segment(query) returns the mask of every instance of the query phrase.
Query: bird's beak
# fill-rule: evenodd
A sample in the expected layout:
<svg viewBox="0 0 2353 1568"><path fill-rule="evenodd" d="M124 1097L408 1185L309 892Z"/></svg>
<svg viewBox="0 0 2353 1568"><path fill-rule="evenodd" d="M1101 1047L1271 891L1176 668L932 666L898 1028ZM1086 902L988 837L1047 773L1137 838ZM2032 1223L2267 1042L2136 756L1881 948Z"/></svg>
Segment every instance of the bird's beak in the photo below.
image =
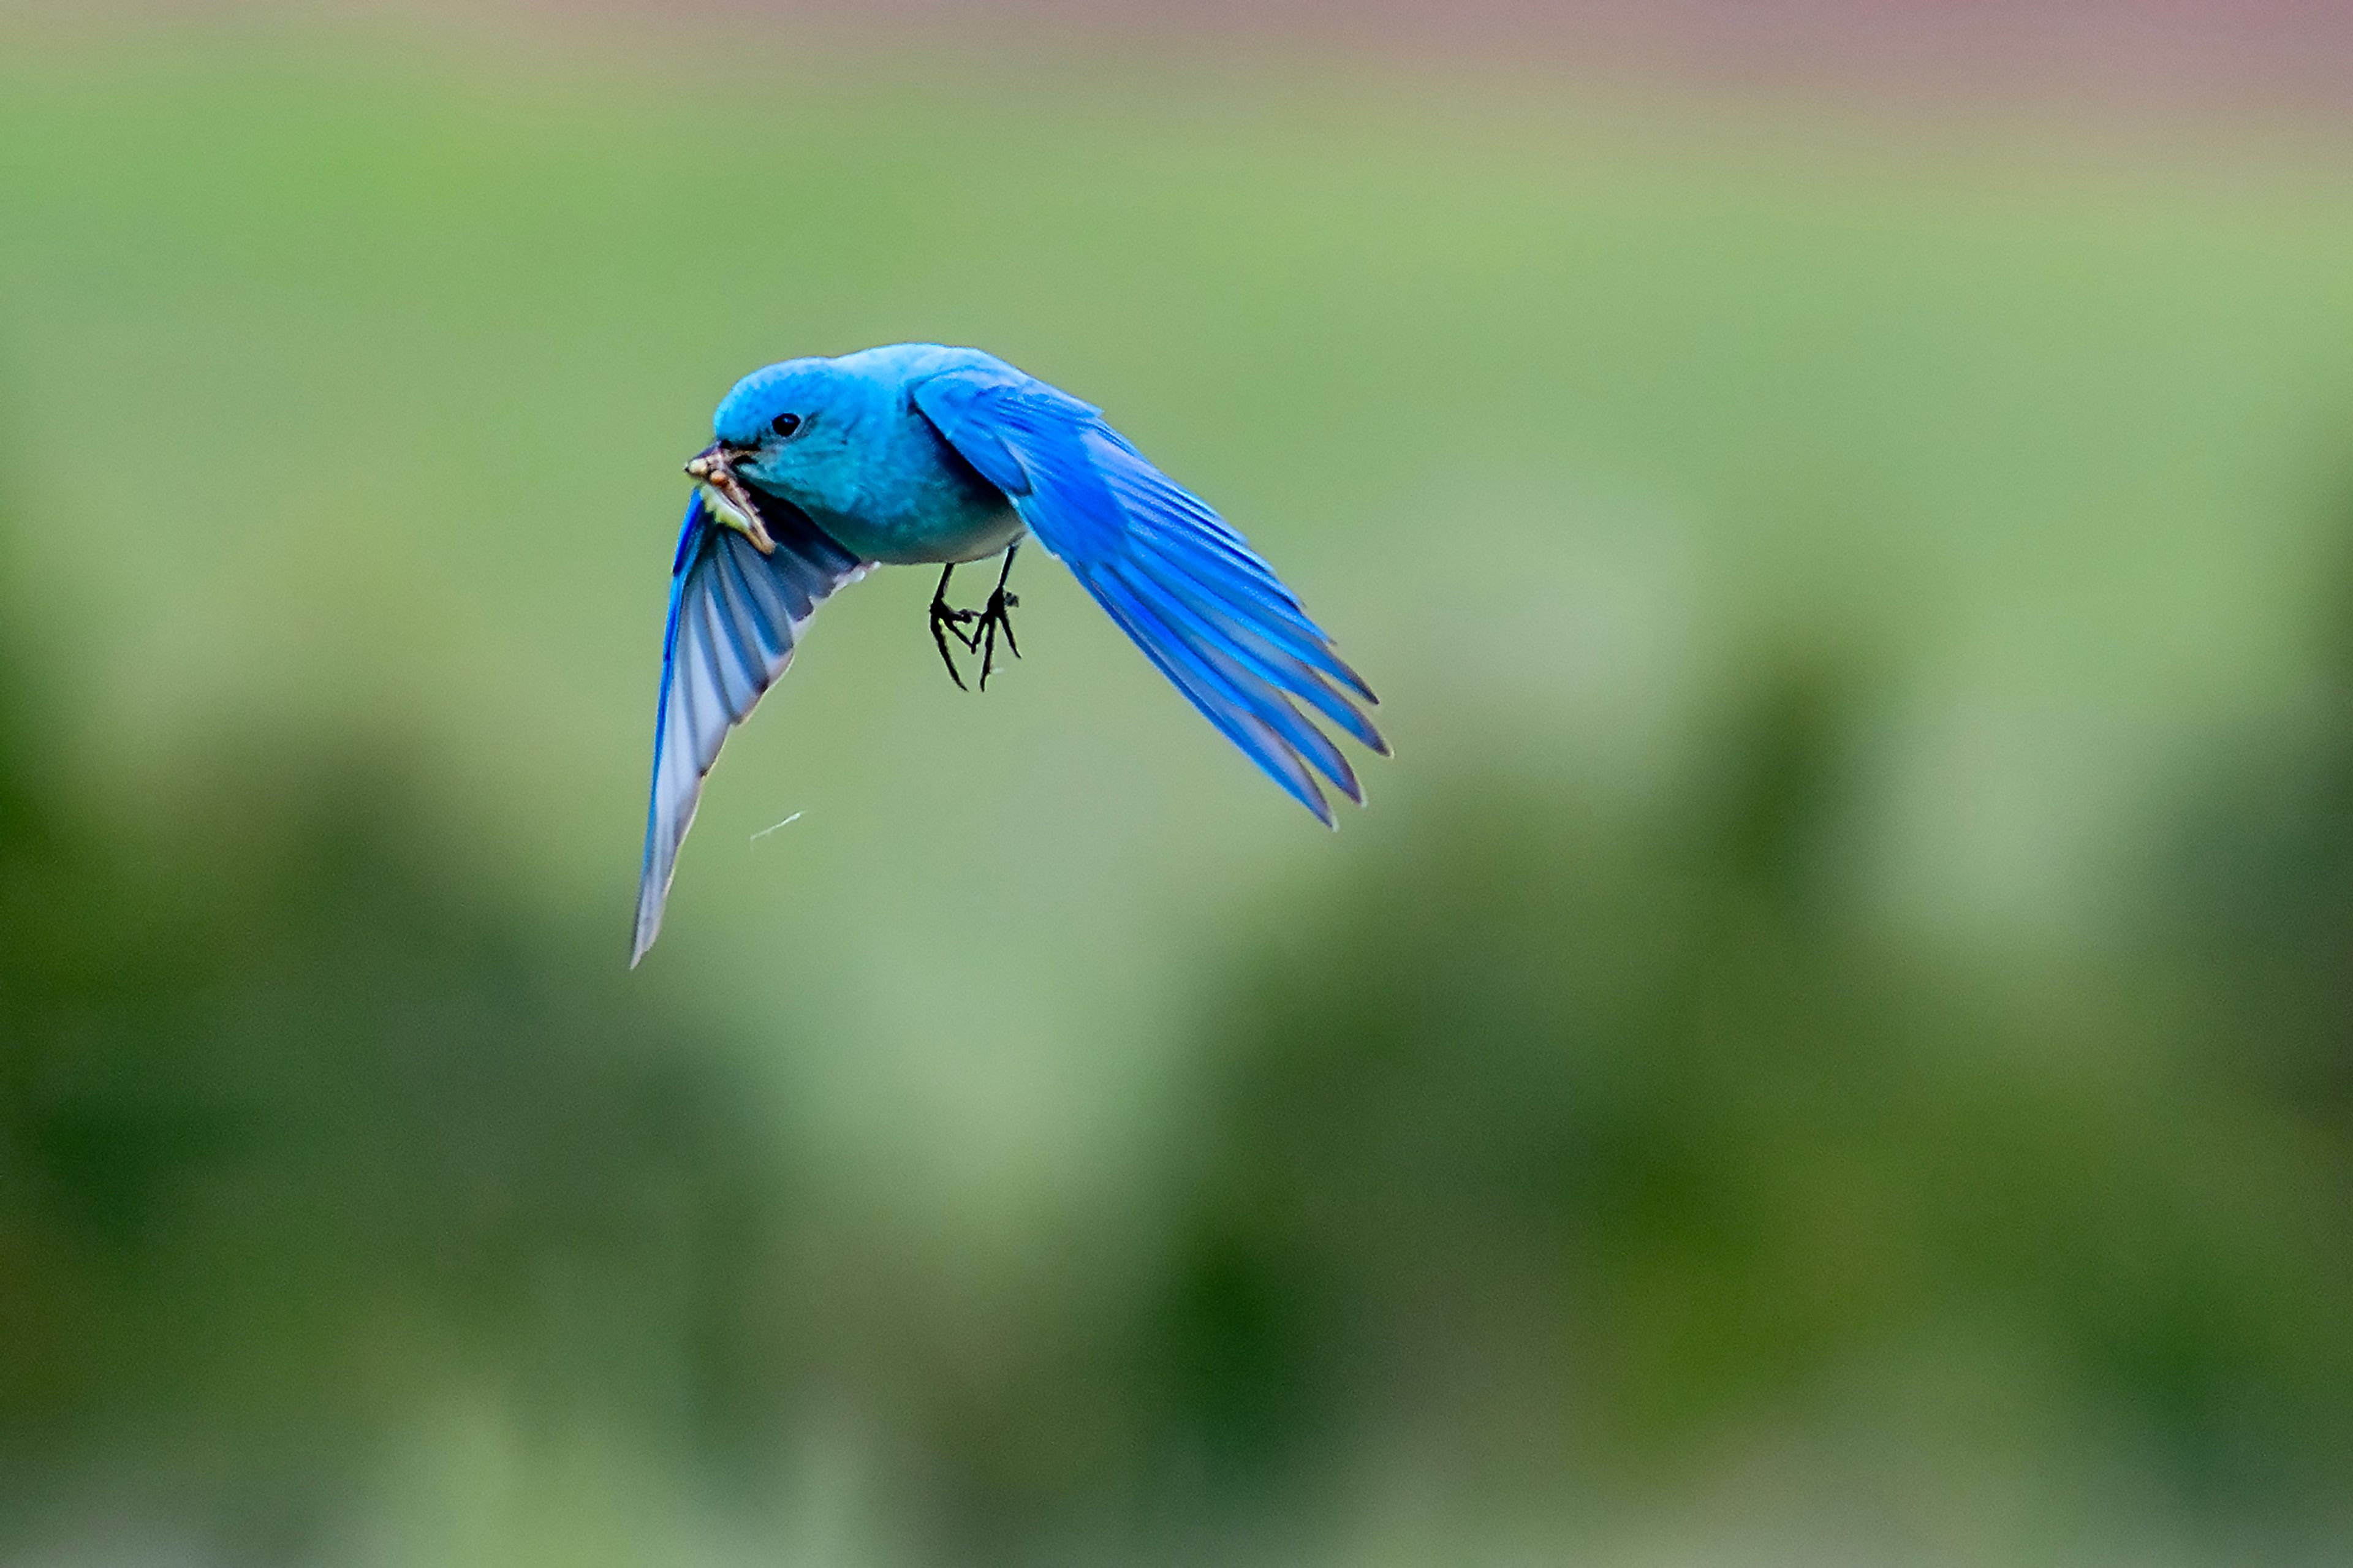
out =
<svg viewBox="0 0 2353 1568"><path fill-rule="evenodd" d="M776 546L754 499L731 465L735 451L717 441L684 464L684 471L702 487L721 521L743 533L764 554L773 553Z"/></svg>

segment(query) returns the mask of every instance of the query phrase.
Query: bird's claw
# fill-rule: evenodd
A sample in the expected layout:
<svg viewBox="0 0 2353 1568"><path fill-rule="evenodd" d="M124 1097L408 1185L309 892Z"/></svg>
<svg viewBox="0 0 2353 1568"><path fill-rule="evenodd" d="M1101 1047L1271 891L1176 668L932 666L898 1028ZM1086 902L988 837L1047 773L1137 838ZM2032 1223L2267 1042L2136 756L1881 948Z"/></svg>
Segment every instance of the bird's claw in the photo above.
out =
<svg viewBox="0 0 2353 1568"><path fill-rule="evenodd" d="M930 627L940 654L951 678L960 689L967 689L950 651L948 639L951 635L969 651L978 651L978 633L964 630L965 625L979 619L977 612L949 606L941 596L935 595L929 611Z"/></svg>
<svg viewBox="0 0 2353 1568"><path fill-rule="evenodd" d="M1008 611L1019 604L1018 596L1008 592L1006 585L1018 542L1008 547L997 584L984 609L977 612L950 607L944 598L955 567L953 563L944 565L930 607L930 626L944 663L959 689L967 689L948 647L951 633L970 652L979 654L982 660L979 685L983 691L994 668L994 656L999 631L1015 658L1020 657L1011 626Z"/></svg>
<svg viewBox="0 0 2353 1568"><path fill-rule="evenodd" d="M979 620L981 613L971 610L955 608L941 604L933 605L931 619L934 630L954 636L969 649L977 649L978 629L967 631L964 627Z"/></svg>
<svg viewBox="0 0 2353 1568"><path fill-rule="evenodd" d="M1008 612L1020 604L1018 595L1006 592L1001 586L992 594L979 617L969 646L982 653L983 662L979 683L980 689L985 691L987 680L993 670L993 659L998 634L1001 629L1008 648L1017 659L1020 657Z"/></svg>

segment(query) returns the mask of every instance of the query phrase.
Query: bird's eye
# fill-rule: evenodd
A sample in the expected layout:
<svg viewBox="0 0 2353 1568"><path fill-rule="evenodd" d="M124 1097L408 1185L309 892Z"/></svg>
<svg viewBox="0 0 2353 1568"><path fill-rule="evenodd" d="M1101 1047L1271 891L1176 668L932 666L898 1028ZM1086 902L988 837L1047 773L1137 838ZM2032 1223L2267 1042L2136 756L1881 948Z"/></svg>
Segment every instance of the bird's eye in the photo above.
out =
<svg viewBox="0 0 2353 1568"><path fill-rule="evenodd" d="M772 428L777 437L788 437L794 435L802 423L800 416L791 412L778 415L772 422Z"/></svg>

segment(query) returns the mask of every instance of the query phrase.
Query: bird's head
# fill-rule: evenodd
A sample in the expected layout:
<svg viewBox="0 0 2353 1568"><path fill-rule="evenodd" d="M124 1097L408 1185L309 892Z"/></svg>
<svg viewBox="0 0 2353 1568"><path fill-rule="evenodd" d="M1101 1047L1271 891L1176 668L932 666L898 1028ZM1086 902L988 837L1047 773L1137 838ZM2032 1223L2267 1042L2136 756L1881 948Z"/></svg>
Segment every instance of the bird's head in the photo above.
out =
<svg viewBox="0 0 2353 1568"><path fill-rule="evenodd" d="M742 531L765 553L774 548L749 486L797 501L822 499L825 470L840 463L860 410L850 382L830 359L808 358L770 365L742 378L721 403L712 419L715 441L686 464L686 472L702 485L718 520Z"/></svg>

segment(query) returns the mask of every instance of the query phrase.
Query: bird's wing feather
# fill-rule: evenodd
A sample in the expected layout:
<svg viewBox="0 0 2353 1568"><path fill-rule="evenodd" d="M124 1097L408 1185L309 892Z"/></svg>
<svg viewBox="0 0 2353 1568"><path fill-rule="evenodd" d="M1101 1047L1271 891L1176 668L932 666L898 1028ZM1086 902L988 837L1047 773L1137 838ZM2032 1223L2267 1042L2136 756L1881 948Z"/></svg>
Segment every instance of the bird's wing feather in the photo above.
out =
<svg viewBox="0 0 2353 1568"><path fill-rule="evenodd" d="M658 710L649 805L631 963L634 967L657 936L678 852L693 817L703 782L732 727L741 722L790 662L802 628L818 603L870 568L793 508L764 497L763 520L777 546L764 556L742 533L713 520L699 489L688 508L674 563Z"/></svg>
<svg viewBox="0 0 2353 1568"><path fill-rule="evenodd" d="M1342 752L1293 703L1302 700L1368 748L1386 755L1388 748L1359 706L1376 700L1270 568L1211 508L1167 479L1085 403L1008 368L976 367L935 374L913 388L914 405L959 454L1008 495L1041 545L1058 557L1160 671L1225 735L1291 795L1329 825L1334 818L1310 768L1360 803L1362 789Z"/></svg>

